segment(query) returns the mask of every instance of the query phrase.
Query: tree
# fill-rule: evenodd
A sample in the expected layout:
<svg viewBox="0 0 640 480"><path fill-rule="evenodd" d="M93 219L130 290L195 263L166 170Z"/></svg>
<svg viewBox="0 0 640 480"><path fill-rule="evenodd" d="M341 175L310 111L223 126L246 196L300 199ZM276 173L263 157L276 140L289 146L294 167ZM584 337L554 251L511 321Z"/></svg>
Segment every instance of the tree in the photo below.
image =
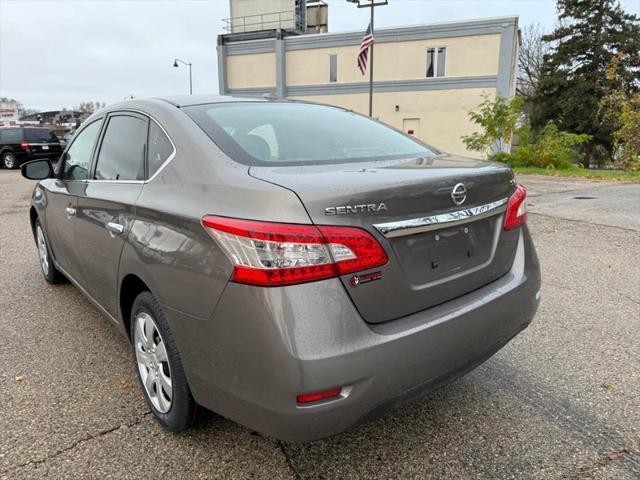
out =
<svg viewBox="0 0 640 480"><path fill-rule="evenodd" d="M599 102L599 112L601 116L602 122L608 122L614 130L613 137L614 143L616 164L627 170L640 170L640 93L636 93L629 97L625 92L629 90L624 84L624 80L620 75L620 63L623 58L619 55L615 55L607 68L607 79L611 81L611 86Z"/></svg>
<svg viewBox="0 0 640 480"><path fill-rule="evenodd" d="M518 53L518 73L516 87L517 95L525 98L525 103L529 103L534 96L538 82L542 74L542 70L544 62L544 56L550 51L550 46L547 42L543 41L544 33L541 24L531 24L523 27L521 44Z"/></svg>
<svg viewBox="0 0 640 480"><path fill-rule="evenodd" d="M504 150L504 146L510 143L517 127L517 123L520 117L523 105L523 99L520 97L515 97L510 100L505 99L504 97L498 96L495 100L491 100L489 96L485 96L483 101L479 106L477 112L473 111L468 113L471 121L481 127L481 131L468 135L462 137L467 149L485 153L491 148L493 153Z"/></svg>
<svg viewBox="0 0 640 480"><path fill-rule="evenodd" d="M544 56L542 74L536 87L531 118L533 129L541 129L550 121L554 121L560 129L575 133L591 135L585 162L587 167L590 159L600 164L611 157L614 140L614 130L610 124L600 121L598 103L611 82L606 75L606 67L614 55L621 55L620 75L629 91L624 93L629 95L640 89L640 21L637 16L626 13L620 6L617 0L558 0L557 7L560 23L552 33L542 38L552 46L550 52Z"/></svg>
<svg viewBox="0 0 640 480"><path fill-rule="evenodd" d="M83 102L73 107L72 111L78 111L84 113L92 113L106 106L106 103L87 101L88 102Z"/></svg>

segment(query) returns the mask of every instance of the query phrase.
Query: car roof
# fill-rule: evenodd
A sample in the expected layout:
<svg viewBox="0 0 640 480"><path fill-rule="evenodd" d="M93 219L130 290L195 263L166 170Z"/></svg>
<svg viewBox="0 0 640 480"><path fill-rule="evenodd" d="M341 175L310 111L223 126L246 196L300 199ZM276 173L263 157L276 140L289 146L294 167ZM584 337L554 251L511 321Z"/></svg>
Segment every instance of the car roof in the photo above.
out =
<svg viewBox="0 0 640 480"><path fill-rule="evenodd" d="M134 111L139 110L149 114L151 109L161 109L168 112L172 110L178 110L183 107L187 107L201 105L231 103L246 103L250 102L269 103L275 102L280 103L306 103L313 104L313 102L309 102L272 96L262 96L258 97L238 96L206 95L177 95L173 96L152 97L144 98L138 98L122 101L108 106L95 112L82 123L87 123L99 116L111 113L117 111Z"/></svg>
<svg viewBox="0 0 640 480"><path fill-rule="evenodd" d="M245 102L268 101L268 99L257 97L241 97L233 96L211 95L177 95L173 96L154 97L157 99L164 101L178 107L217 103L241 102Z"/></svg>

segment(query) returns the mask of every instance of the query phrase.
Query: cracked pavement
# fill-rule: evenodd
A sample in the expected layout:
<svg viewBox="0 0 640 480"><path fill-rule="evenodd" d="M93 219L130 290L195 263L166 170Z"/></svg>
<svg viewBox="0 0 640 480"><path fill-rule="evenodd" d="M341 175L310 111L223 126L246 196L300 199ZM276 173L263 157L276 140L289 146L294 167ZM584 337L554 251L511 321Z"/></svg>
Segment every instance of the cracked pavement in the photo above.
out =
<svg viewBox="0 0 640 480"><path fill-rule="evenodd" d="M421 400L356 427L339 436L307 444L288 444L263 436L209 412L195 429L179 435L163 431L148 412L137 383L130 345L81 293L71 285L49 286L42 280L27 215L32 183L22 179L16 171L0 170L0 429L0 479L85 478L144 478L164 475L173 478L401 478L640 479L640 185L531 176L519 178L529 189L531 205L529 223L543 268L542 303L533 324L485 364L454 383Z"/></svg>

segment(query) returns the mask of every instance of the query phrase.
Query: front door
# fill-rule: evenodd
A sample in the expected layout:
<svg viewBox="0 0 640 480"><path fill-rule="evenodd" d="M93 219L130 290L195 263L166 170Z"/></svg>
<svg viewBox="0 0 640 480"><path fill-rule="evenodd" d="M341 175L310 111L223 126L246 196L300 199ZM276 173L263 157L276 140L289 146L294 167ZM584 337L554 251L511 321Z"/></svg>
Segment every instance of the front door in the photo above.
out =
<svg viewBox="0 0 640 480"><path fill-rule="evenodd" d="M76 249L80 264L83 286L94 299L113 316L117 318L119 304L117 299L118 279L118 270L121 253L135 215L135 203L141 192L146 174L145 169L145 159L148 124L146 117L127 112L110 114L98 150L94 167L86 188L82 194L78 195L76 227Z"/></svg>
<svg viewBox="0 0 640 480"><path fill-rule="evenodd" d="M75 135L72 143L62 159L60 170L56 178L47 179L40 182L40 192L36 192L35 202L43 202L45 215L43 226L56 263L73 279L81 283L80 271L74 238L77 214L77 197L85 190L95 144L102 126L103 120L98 119L85 127Z"/></svg>

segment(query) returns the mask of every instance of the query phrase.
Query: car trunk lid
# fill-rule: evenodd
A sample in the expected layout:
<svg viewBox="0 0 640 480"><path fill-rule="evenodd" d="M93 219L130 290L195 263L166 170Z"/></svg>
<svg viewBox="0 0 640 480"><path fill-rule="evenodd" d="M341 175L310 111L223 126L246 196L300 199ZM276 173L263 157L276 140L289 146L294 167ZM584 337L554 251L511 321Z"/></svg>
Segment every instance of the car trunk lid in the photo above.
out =
<svg viewBox="0 0 640 480"><path fill-rule="evenodd" d="M250 175L289 189L297 194L315 224L356 226L367 230L379 240L389 256L389 263L383 267L353 275L345 275L341 279L349 295L365 320L372 323L388 321L447 301L481 287L505 274L512 264L517 244L517 233L504 231L502 227L507 200L515 188L512 172L506 167L488 162L442 154L426 158L344 164L277 167L250 167ZM452 190L460 184L464 187L458 187L456 199L452 198Z"/></svg>

